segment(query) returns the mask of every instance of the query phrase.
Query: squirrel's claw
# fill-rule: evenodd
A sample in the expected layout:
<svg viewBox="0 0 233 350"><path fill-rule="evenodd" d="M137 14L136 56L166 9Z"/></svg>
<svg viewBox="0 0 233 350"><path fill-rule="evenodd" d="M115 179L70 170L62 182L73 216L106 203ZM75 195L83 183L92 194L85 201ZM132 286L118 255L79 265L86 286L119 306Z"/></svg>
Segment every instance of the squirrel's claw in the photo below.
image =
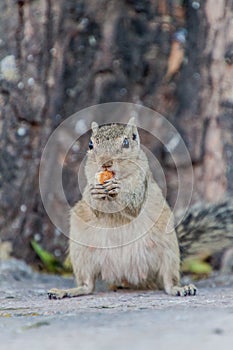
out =
<svg viewBox="0 0 233 350"><path fill-rule="evenodd" d="M113 197L117 195L118 194L120 190L120 186L118 182L116 179L112 179L105 181L104 184L100 184L90 185L90 192L93 197L97 199L103 199L109 196L109 197Z"/></svg>
<svg viewBox="0 0 233 350"><path fill-rule="evenodd" d="M115 197L119 192L120 190L120 186L118 182L114 179L110 180L109 180L104 183L106 191L107 191L107 196L111 197Z"/></svg>
<svg viewBox="0 0 233 350"><path fill-rule="evenodd" d="M90 192L92 196L96 199L105 199L106 197L106 191L102 184L96 184L94 185L90 185Z"/></svg>
<svg viewBox="0 0 233 350"><path fill-rule="evenodd" d="M47 294L49 299L61 299L68 296L67 295L67 294L65 290L61 290L56 288L52 288L54 289L49 290Z"/></svg>
<svg viewBox="0 0 233 350"><path fill-rule="evenodd" d="M171 294L177 296L192 296L196 295L197 291L197 288L192 284L184 286L180 287L178 287L176 286L172 288Z"/></svg>

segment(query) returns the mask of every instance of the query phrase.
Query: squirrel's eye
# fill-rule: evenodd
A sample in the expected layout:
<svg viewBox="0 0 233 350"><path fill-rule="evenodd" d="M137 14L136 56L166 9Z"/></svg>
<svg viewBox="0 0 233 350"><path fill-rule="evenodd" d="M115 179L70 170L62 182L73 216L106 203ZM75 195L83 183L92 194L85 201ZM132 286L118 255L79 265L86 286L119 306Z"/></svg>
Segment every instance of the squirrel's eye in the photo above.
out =
<svg viewBox="0 0 233 350"><path fill-rule="evenodd" d="M135 140L137 139L137 136L134 132L133 135L132 139Z"/></svg>
<svg viewBox="0 0 233 350"><path fill-rule="evenodd" d="M126 137L123 141L123 148L129 148L129 141Z"/></svg>
<svg viewBox="0 0 233 350"><path fill-rule="evenodd" d="M92 150L94 146L93 143L93 141L91 139L89 142L89 149Z"/></svg>

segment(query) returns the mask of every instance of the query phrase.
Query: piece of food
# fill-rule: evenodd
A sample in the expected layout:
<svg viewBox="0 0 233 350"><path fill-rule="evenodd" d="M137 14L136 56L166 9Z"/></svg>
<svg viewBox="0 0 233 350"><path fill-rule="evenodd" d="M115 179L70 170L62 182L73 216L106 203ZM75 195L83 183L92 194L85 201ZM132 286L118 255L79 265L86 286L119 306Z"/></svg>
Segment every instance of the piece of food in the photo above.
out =
<svg viewBox="0 0 233 350"><path fill-rule="evenodd" d="M105 170L106 171L98 172L95 177L98 183L100 184L104 184L105 181L109 180L114 177L114 173L113 171Z"/></svg>

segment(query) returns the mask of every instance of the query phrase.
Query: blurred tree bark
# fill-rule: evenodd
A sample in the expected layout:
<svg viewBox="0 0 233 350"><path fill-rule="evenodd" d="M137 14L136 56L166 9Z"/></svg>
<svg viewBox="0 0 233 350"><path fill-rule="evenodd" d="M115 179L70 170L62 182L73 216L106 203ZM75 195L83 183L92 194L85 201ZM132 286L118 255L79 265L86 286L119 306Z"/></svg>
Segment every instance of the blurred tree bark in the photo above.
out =
<svg viewBox="0 0 233 350"><path fill-rule="evenodd" d="M223 0L190 1L172 0L37 0L5 0L0 3L0 56L1 64L0 97L1 114L0 119L0 230L2 240L12 240L16 257L22 257L32 263L36 257L30 246L30 240L35 239L57 256L64 256L67 241L49 221L41 203L38 185L38 172L41 153L50 134L61 121L78 110L99 103L117 101L140 103L159 112L168 118L180 132L190 152L194 168L195 182L193 201L215 201L232 192L233 136L232 110L233 106L233 6L231 1ZM164 149L158 150L154 148L165 170L169 185L168 200L173 203L177 187L175 171ZM186 165L182 163L182 153L176 156L187 172ZM71 202L77 199L72 197L71 184L68 190ZM184 186L189 186L188 174ZM66 175L73 171L65 168Z"/></svg>

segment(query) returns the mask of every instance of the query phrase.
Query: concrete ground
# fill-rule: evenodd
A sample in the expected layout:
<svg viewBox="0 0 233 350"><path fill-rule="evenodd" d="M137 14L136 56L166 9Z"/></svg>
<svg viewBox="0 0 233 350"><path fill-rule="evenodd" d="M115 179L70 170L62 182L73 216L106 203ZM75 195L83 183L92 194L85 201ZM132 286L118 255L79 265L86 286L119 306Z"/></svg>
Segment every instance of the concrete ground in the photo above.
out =
<svg viewBox="0 0 233 350"><path fill-rule="evenodd" d="M105 349L157 349L202 349L232 349L233 345L233 276L216 276L198 282L198 295L193 297L170 297L161 292L127 291L109 292L101 291L101 286L94 295L70 299L56 300L48 300L47 295L47 290L52 287L73 287L73 280L69 278L63 278L58 276L37 274L22 262L10 260L0 263L0 349L34 350L61 349L94 350Z"/></svg>

